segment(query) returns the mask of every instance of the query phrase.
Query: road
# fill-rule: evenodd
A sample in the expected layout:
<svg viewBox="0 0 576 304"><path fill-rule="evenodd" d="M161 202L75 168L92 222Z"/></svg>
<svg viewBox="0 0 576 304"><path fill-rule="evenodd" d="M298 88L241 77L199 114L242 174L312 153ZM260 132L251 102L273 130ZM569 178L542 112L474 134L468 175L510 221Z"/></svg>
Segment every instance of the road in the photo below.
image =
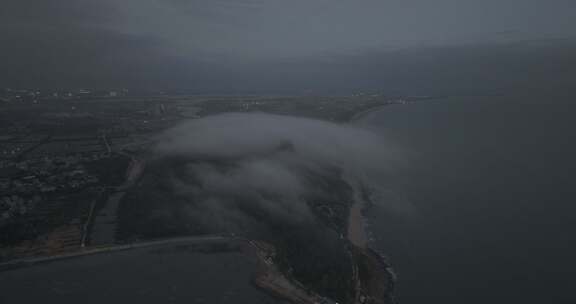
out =
<svg viewBox="0 0 576 304"><path fill-rule="evenodd" d="M95 247L87 247L81 250L75 252L52 256L20 259L13 260L4 263L0 263L0 271L23 267L31 266L44 263L97 254L114 252L139 248L145 248L162 246L166 245L183 244L201 244L205 242L223 241L233 241L242 240L242 239L230 236L216 235L203 235L199 236L195 236L175 238L144 242L129 244L115 245Z"/></svg>

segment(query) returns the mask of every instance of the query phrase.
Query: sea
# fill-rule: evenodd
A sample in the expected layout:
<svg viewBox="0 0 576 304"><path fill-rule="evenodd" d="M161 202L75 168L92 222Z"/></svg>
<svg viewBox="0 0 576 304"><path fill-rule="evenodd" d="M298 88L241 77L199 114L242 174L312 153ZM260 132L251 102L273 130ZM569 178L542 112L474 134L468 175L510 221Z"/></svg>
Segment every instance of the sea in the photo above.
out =
<svg viewBox="0 0 576 304"><path fill-rule="evenodd" d="M445 304L576 303L576 145L576 94L553 92L539 95L527 94L476 96L454 96L421 100L405 104L385 106L364 116L360 124L382 134L389 143L405 152L407 162L375 182L382 191L368 213L373 247L387 255L397 274L397 296L400 304L440 303Z"/></svg>
<svg viewBox="0 0 576 304"><path fill-rule="evenodd" d="M51 303L66 304L135 303L142 304L171 303L201 304L212 303L240 303L273 304L282 302L262 292L250 282L256 266L255 261L242 252L202 252L190 242L161 245L121 251L113 251L92 255L87 255L61 260L57 260L28 267L0 272L0 303Z"/></svg>

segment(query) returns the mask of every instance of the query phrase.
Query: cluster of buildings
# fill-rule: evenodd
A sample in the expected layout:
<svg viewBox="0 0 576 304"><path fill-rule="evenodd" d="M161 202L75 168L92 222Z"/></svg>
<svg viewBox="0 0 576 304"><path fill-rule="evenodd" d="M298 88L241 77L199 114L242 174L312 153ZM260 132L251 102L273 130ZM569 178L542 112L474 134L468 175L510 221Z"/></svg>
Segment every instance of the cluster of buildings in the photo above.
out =
<svg viewBox="0 0 576 304"><path fill-rule="evenodd" d="M16 195L8 195L0 198L0 227L9 223L11 219L21 216L26 215L30 209L31 210L41 201L41 197L39 195L35 195L30 198L24 198L20 196Z"/></svg>
<svg viewBox="0 0 576 304"><path fill-rule="evenodd" d="M94 98L112 98L128 96L129 92L127 89L113 89L109 90L95 89L56 90L24 89L15 89L5 88L0 90L0 102L28 102L37 103L44 100L64 100L71 99Z"/></svg>
<svg viewBox="0 0 576 304"><path fill-rule="evenodd" d="M0 227L8 223L13 219L31 212L35 207L48 197L54 194L72 192L90 186L98 185L100 181L97 176L90 174L84 166L85 162L97 160L106 155L100 154L95 154L87 156L78 154L70 156L60 156L15 162L6 161L0 162Z"/></svg>
<svg viewBox="0 0 576 304"><path fill-rule="evenodd" d="M100 221L107 222L108 218L99 219L95 206L114 206L110 210L116 209L121 198L112 189L126 181L126 168L130 168L131 152L139 151L141 143L147 144L151 133L156 133L175 124L180 117L173 100L168 97L131 98L140 92L114 91L78 90L71 91L43 90L13 90L0 88L0 201L0 260L21 257L47 255L70 252L91 241L91 228ZM98 228L96 236L104 229Z"/></svg>

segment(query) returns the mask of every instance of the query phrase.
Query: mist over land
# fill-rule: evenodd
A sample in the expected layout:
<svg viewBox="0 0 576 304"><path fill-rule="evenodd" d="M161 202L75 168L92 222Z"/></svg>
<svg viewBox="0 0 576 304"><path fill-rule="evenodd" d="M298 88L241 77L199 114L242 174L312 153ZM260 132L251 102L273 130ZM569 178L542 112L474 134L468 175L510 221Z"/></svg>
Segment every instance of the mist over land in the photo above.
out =
<svg viewBox="0 0 576 304"><path fill-rule="evenodd" d="M296 303L393 303L396 278L380 249L398 261L401 281L413 284L406 299L446 297L458 303L509 301L506 296L542 302L562 295L557 289L566 285L564 299L572 297L567 274L571 275L570 237L564 234L573 222L563 207L571 196L569 178L570 146L563 143L560 153L548 153L548 148L571 140L571 117L576 75L576 7L572 1L506 0L387 0L334 1L330 0L4 0L0 12L0 263L0 269L77 255L143 246L162 246L176 237L196 255L221 253L231 249L255 262L252 283L271 295ZM348 122L359 113L389 104L403 105L395 115L384 115L370 130ZM12 301L20 293L36 294L29 278L0 274L0 278L23 290L6 296ZM412 163L412 151L393 143L391 131L407 134L396 139L430 152ZM379 238L377 246L365 226L367 215L378 213ZM447 97L457 99L458 107L432 103ZM106 259L110 270L123 269L121 262ZM215 290L200 294L219 295L220 284L209 283ZM204 265L207 269L226 276L226 269ZM46 284L44 290L55 294L61 291ZM245 298L255 297L252 290L244 288ZM476 95L474 105L461 102ZM485 97L496 105L487 110ZM461 286L458 301L453 286ZM219 264L217 255L205 260ZM455 276L458 283L442 284ZM182 270L194 273L197 265ZM58 282L58 274L45 277ZM440 117L426 126L426 119ZM421 234L402 233L402 228Z"/></svg>
<svg viewBox="0 0 576 304"><path fill-rule="evenodd" d="M227 224L242 220L241 210L255 208L265 213L268 218L299 222L305 222L313 220L305 200L307 196L316 195L327 196L330 189L323 189L316 184L315 175L320 177L340 172L343 178L363 179L366 174L384 174L393 167L398 167L403 159L399 149L385 142L383 138L367 130L318 120L260 113L252 114L233 113L213 116L188 122L169 131L159 138L159 143L155 150L159 157L179 158L189 162L181 169L195 181L195 186L187 185L186 179L175 177L176 189L183 192L189 192L195 197L206 197L203 201L194 203L202 210L197 216L208 223L226 223L227 213L233 218Z"/></svg>
<svg viewBox="0 0 576 304"><path fill-rule="evenodd" d="M176 234L231 233L254 239L264 240L279 248L278 264L291 270L296 279L320 294L347 302L353 297L348 276L352 274L352 266L344 237L347 233L349 208L359 200L367 199L357 192L364 191L356 184L362 184L365 190L369 188L367 174L385 174L405 161L399 149L371 131L350 125L305 118L259 113L230 113L206 117L186 122L160 135L141 187L131 195L123 208L124 214L122 229L127 236L158 237Z"/></svg>
<svg viewBox="0 0 576 304"><path fill-rule="evenodd" d="M1 259L10 267L31 259L35 261L110 250L122 250L143 244L161 245L173 238L180 238L218 250L231 243L238 244L257 264L253 280L263 291L297 303L303 299L313 302L325 297L342 302L353 302L367 295L387 302L393 295L393 279L387 262L360 242L358 247L349 231L363 232L361 213L351 216L352 205L359 211L371 198L367 175L384 175L403 163L405 155L399 148L372 131L346 123L357 114L384 105L405 102L400 99L364 95L339 97L175 96L73 98L40 97L35 101L8 94L3 115L9 134L5 138L1 171L6 176L0 185L9 195L2 200L3 213Z"/></svg>

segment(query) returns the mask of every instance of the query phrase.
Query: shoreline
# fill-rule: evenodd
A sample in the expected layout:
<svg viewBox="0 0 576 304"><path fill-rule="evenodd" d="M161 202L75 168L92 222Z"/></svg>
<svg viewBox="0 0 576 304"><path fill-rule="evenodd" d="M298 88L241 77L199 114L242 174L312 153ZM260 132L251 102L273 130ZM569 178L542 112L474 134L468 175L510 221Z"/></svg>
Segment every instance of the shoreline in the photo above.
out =
<svg viewBox="0 0 576 304"><path fill-rule="evenodd" d="M287 277L281 272L273 261L277 250L271 245L261 241L257 241L233 235L199 235L153 240L143 242L103 246L88 248L77 252L58 255L19 259L0 263L0 274L34 266L66 261L80 258L121 252L138 249L147 249L160 248L168 246L226 244L239 244L241 252L248 258L254 259L256 263L254 271L250 280L254 288L270 296L297 304L308 304L321 303L325 298L310 291L306 287Z"/></svg>
<svg viewBox="0 0 576 304"><path fill-rule="evenodd" d="M347 246L354 269L354 279L356 283L356 300L352 303L365 303L366 296L375 299L384 299L384 295L393 295L393 288L381 288L391 282L394 283L394 278L388 274L390 268L383 255L373 250L370 245L368 230L366 224L368 219L362 213L370 207L370 200L362 197L362 185L359 179L353 179L351 185L354 189L354 200L349 210L346 236L342 236L342 242L348 242ZM254 247L257 253L262 253L256 257L264 269L259 278L263 280L260 287L265 291L283 291L275 294L294 300L294 294L298 299L297 304L306 301L305 293L301 293L299 289L307 290L303 286L297 285L286 287L294 282L278 275L284 275L273 267L274 263L271 257L274 249L266 250L266 246L259 250L259 246L255 246L249 240L233 236L210 235L194 236L124 244L102 244L105 246L88 246L82 250L71 253L54 256L36 257L9 261L5 263L0 263L0 271L12 269L79 257L133 249L167 245L183 242L209 242L217 240L225 242L234 240L247 241ZM386 104L379 104L368 108L359 108L357 113L352 113L346 123L355 124L370 114L383 108ZM393 303L388 301L382 302L378 301L373 303ZM273 278L272 283L277 282L277 286L269 282ZM373 289L372 286L379 286Z"/></svg>
<svg viewBox="0 0 576 304"><path fill-rule="evenodd" d="M224 241L243 240L240 238L231 236L215 235L200 235L198 236L190 236L170 238L135 243L119 244L99 246L89 246L74 252L60 254L56 255L38 256L25 258L15 259L0 263L0 273L5 271L47 263L88 256L107 253L130 250L130 249L147 248L166 245L185 243L211 242L218 241Z"/></svg>
<svg viewBox="0 0 576 304"><path fill-rule="evenodd" d="M362 216L362 211L365 207L363 203L355 203L350 210L348 232L348 238L351 243L358 247L363 249L367 249L368 245L368 238L366 229L364 227L365 223L365 219L363 215Z"/></svg>
<svg viewBox="0 0 576 304"><path fill-rule="evenodd" d="M358 121L371 113L379 110L384 108L385 107L389 105L387 104L384 104L362 110L359 112L352 115L348 122L350 123L354 123Z"/></svg>
<svg viewBox="0 0 576 304"><path fill-rule="evenodd" d="M361 194L361 187L358 183L360 182L355 182L353 186L354 190L354 203L350 208L348 218L347 237L350 242L354 245L364 250L368 248L369 241L368 234L366 230L365 221L366 220L362 213L366 207L366 203Z"/></svg>
<svg viewBox="0 0 576 304"><path fill-rule="evenodd" d="M362 197L362 188L361 181L357 181L352 185L355 191L353 204L350 208L348 219L347 239L351 245L350 252L354 269L354 279L356 282L356 298L354 303L368 303L391 304L397 303L395 288L397 281L396 275L386 256L373 248L371 243L366 225L368 219L362 214L366 209L370 207L370 202ZM356 124L368 115L381 109L387 105L379 105L359 112L353 115L348 123Z"/></svg>
<svg viewBox="0 0 576 304"><path fill-rule="evenodd" d="M348 222L347 237L350 242L360 248L365 249L369 249L369 240L368 233L366 230L366 219L362 213L365 210L367 203L361 196L361 190L359 185L355 185L355 198L354 203L351 207L349 213ZM365 118L369 114L384 108L388 104L384 104L362 110L352 115L348 123L353 124L357 124L361 119Z"/></svg>

